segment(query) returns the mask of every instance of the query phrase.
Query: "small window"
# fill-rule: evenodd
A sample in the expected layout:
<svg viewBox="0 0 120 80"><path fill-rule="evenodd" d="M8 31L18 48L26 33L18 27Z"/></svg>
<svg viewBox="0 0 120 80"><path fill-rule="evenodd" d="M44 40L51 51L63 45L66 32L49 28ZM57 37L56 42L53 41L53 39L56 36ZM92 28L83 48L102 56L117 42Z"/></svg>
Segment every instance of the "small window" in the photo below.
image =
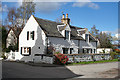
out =
<svg viewBox="0 0 120 80"><path fill-rule="evenodd" d="M63 54L68 54L68 48L63 48Z"/></svg>
<svg viewBox="0 0 120 80"><path fill-rule="evenodd" d="M24 53L26 53L26 48L24 48Z"/></svg>
<svg viewBox="0 0 120 80"><path fill-rule="evenodd" d="M73 48L70 48L70 54L72 54Z"/></svg>
<svg viewBox="0 0 120 80"><path fill-rule="evenodd" d="M91 48L91 52L92 54L92 50Z"/></svg>
<svg viewBox="0 0 120 80"><path fill-rule="evenodd" d="M69 39L69 31L66 31L65 29L65 39Z"/></svg>
<svg viewBox="0 0 120 80"><path fill-rule="evenodd" d="M27 48L27 53L29 53L29 48Z"/></svg>
<svg viewBox="0 0 120 80"><path fill-rule="evenodd" d="M29 31L27 31L27 40L29 40Z"/></svg>
<svg viewBox="0 0 120 80"><path fill-rule="evenodd" d="M33 30L30 34L32 40L34 40L34 32Z"/></svg>
<svg viewBox="0 0 120 80"><path fill-rule="evenodd" d="M96 49L94 49L94 54L96 51Z"/></svg>
<svg viewBox="0 0 120 80"><path fill-rule="evenodd" d="M88 43L88 38L89 34L86 34L85 37L85 39Z"/></svg>
<svg viewBox="0 0 120 80"><path fill-rule="evenodd" d="M40 47L37 48L40 49Z"/></svg>

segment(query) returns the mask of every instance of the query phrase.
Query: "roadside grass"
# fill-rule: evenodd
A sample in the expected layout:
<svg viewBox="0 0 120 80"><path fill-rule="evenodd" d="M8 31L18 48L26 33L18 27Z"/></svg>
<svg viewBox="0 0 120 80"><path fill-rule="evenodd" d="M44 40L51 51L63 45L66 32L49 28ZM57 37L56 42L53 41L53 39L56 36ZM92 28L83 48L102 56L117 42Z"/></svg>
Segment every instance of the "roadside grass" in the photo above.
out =
<svg viewBox="0 0 120 80"><path fill-rule="evenodd" d="M113 62L117 62L118 60L119 59L115 59L111 60L105 60L97 61L93 61L83 62L73 63L69 63L66 65L71 65L84 64L91 64L100 63Z"/></svg>

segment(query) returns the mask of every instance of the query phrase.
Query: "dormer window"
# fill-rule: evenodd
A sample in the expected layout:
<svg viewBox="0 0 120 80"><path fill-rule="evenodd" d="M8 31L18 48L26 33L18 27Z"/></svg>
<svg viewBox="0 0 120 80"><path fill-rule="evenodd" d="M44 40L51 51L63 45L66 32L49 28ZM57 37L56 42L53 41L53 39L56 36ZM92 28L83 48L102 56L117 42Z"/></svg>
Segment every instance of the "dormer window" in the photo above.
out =
<svg viewBox="0 0 120 80"><path fill-rule="evenodd" d="M85 39L88 43L89 39L89 34L85 34Z"/></svg>
<svg viewBox="0 0 120 80"><path fill-rule="evenodd" d="M69 39L69 31L65 30L65 39Z"/></svg>

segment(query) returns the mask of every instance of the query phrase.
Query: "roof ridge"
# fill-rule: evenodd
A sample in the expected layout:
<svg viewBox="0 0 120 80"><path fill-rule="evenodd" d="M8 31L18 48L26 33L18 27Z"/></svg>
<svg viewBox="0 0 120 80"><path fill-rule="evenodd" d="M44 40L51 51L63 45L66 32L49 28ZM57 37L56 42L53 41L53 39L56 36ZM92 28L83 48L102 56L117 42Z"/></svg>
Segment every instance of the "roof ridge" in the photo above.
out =
<svg viewBox="0 0 120 80"><path fill-rule="evenodd" d="M52 22L60 24L62 24L62 23L50 20L39 18L34 16L35 18L40 19L46 21Z"/></svg>

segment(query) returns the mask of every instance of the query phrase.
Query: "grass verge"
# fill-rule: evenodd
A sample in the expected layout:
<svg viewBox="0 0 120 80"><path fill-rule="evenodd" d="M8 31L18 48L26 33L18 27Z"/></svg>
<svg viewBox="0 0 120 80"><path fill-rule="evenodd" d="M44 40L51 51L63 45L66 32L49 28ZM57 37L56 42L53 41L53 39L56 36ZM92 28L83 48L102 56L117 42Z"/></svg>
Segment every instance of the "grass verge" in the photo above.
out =
<svg viewBox="0 0 120 80"><path fill-rule="evenodd" d="M106 60L96 61L92 61L84 62L72 63L67 64L67 65L71 65L82 64L89 64L100 63L113 62L117 62L118 60L119 59L115 59L111 60Z"/></svg>

